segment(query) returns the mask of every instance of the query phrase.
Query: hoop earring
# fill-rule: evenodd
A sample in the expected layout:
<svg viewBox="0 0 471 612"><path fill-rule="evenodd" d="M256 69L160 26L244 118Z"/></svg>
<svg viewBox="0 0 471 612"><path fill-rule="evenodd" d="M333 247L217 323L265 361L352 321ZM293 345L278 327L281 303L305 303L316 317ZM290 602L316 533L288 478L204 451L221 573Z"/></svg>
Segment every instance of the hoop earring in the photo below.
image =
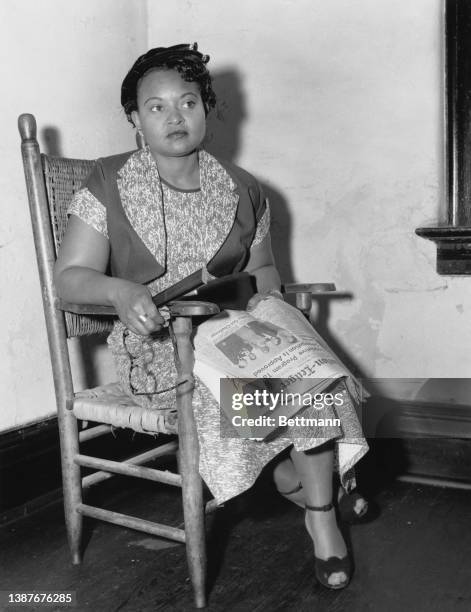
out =
<svg viewBox="0 0 471 612"><path fill-rule="evenodd" d="M144 149L146 146L145 138L143 133L141 129L137 127L136 136L136 142L139 149Z"/></svg>

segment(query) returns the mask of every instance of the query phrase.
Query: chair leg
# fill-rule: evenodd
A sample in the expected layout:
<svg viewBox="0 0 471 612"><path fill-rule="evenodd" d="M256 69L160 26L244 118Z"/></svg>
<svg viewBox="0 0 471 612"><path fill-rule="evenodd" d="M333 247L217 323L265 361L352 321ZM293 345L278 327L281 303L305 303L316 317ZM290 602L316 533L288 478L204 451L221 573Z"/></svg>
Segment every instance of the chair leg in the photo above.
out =
<svg viewBox="0 0 471 612"><path fill-rule="evenodd" d="M199 474L199 449L196 425L192 405L194 382L192 373L194 361L193 350L190 339L192 328L191 318L177 318L173 323L173 328L176 344L176 364L180 380L187 380L184 384L179 385L177 389L178 425L179 443L179 466L182 479L182 489L186 542L186 549L189 572L193 587L195 604L198 609L206 606L206 561L205 518L202 480Z"/></svg>
<svg viewBox="0 0 471 612"><path fill-rule="evenodd" d="M186 551L190 577L193 585L195 605L198 609L206 606L206 553L205 530L205 516L203 502L203 490L201 477L198 472L196 459L198 454L197 444L197 440L180 440L180 467L182 478L182 488L183 506L186 540Z"/></svg>
<svg viewBox="0 0 471 612"><path fill-rule="evenodd" d="M74 458L79 452L79 445L77 421L71 410L65 409L59 416L59 424L64 504L65 520L68 540L72 558L72 563L76 565L81 563L82 556L81 551L83 516L77 511L77 507L82 501L82 497L81 476L80 467L74 463Z"/></svg>

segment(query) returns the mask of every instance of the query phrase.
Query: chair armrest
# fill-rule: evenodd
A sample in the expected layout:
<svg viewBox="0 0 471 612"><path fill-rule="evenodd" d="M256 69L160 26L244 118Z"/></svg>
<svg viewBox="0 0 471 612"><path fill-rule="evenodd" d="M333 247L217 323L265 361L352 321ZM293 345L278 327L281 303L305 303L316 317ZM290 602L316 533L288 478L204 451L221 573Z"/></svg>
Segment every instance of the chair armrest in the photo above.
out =
<svg viewBox="0 0 471 612"><path fill-rule="evenodd" d="M110 306L97 305L81 304L71 303L56 297L54 305L56 309L66 312L70 312L79 315L116 316L116 312L114 308Z"/></svg>
<svg viewBox="0 0 471 612"><path fill-rule="evenodd" d="M204 316L218 313L219 309L217 305L209 302L189 301L175 301L168 304L171 317L181 316L185 317ZM60 299L56 299L55 306L57 309L81 315L110 316L117 316L116 310L111 306L81 304L77 304L64 301Z"/></svg>
<svg viewBox="0 0 471 612"><path fill-rule="evenodd" d="M191 301L176 301L168 303L168 306L172 317L176 317L178 316L182 317L205 316L219 313L220 310L217 304L209 302Z"/></svg>
<svg viewBox="0 0 471 612"><path fill-rule="evenodd" d="M282 291L286 294L294 294L296 298L296 306L308 319L311 311L313 297L320 297L325 295L329 295L331 296L336 293L336 287L334 283L313 283L301 284L295 283L282 286Z"/></svg>
<svg viewBox="0 0 471 612"><path fill-rule="evenodd" d="M287 294L308 293L315 294L324 293L328 293L336 291L336 287L334 283L294 283L290 284L282 285L282 292Z"/></svg>

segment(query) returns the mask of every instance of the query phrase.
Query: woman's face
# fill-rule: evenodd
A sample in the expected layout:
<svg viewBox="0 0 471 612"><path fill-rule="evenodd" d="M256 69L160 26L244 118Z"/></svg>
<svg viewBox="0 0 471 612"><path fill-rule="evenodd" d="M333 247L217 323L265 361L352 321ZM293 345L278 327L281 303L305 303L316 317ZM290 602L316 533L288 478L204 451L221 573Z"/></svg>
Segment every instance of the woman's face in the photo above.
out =
<svg viewBox="0 0 471 612"><path fill-rule="evenodd" d="M205 112L198 83L185 81L176 70L157 70L149 71L140 81L137 94L138 110L132 112L132 118L137 128L142 130L146 142L154 155L168 157L182 157L190 154L199 147L205 135L206 127Z"/></svg>

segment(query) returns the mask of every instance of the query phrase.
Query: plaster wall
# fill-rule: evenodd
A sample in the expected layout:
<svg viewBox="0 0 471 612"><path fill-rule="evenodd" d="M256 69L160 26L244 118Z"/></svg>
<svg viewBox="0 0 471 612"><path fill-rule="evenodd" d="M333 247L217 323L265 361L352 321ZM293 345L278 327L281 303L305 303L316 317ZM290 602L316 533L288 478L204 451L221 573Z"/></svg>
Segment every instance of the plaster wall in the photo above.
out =
<svg viewBox="0 0 471 612"><path fill-rule="evenodd" d="M210 56L219 103L208 130L208 149L232 159L257 175L269 195L273 212L274 249L284 280L331 281L352 297L331 302L327 318L329 334L347 360L368 376L377 376L391 395L416 396L430 377L469 377L470 311L471 278L439 277L435 271L435 247L414 235L414 228L444 219L442 116L442 0L362 0L353 4L347 0L240 0L236 3L217 0L132 1L126 0L4 0L0 5L0 73L3 84L1 107L2 127L0 185L2 195L0 237L0 319L2 323L0 373L2 400L0 431L42 419L54 413L54 394L20 157L16 118L22 112L33 112L38 119L40 144L47 152L80 157L102 156L133 147L133 136L119 107L119 85L132 60L148 47L196 40ZM114 377L107 353L99 346L91 355L101 383ZM77 350L73 370L79 386L89 381ZM456 398L456 386L447 398Z"/></svg>
<svg viewBox="0 0 471 612"><path fill-rule="evenodd" d="M274 248L285 281L333 281L352 298L331 302L328 325L331 335L348 360L368 376L378 377L391 392L413 396L428 377L466 377L470 376L471 306L471 279L467 277L439 277L435 271L435 246L415 236L413 229L445 219L442 130L443 9L441 0L363 0L353 3L348 0L244 0L233 2L178 0L170 6L149 0L149 47L197 40L202 51L211 55L211 65L220 99L217 119L213 120L208 147L227 155L257 175L266 188L272 204ZM167 23L177 14L172 30ZM228 141L222 143L222 132L228 133Z"/></svg>
<svg viewBox="0 0 471 612"><path fill-rule="evenodd" d="M53 154L93 158L134 147L134 137L120 108L119 89L123 75L133 59L146 48L146 2L129 2L125 0L40 0L3 0L0 4L0 75L2 94L0 102L2 122L0 185L2 220L0 227L0 298L1 344L0 373L1 404L0 431L40 420L56 412L45 328L20 152L20 140L16 125L18 115L23 112L35 113L39 129L38 137L42 149ZM103 382L114 376L103 347L89 351L90 359L98 368L98 379ZM85 383L86 374L79 352L75 351L74 372L79 387Z"/></svg>

